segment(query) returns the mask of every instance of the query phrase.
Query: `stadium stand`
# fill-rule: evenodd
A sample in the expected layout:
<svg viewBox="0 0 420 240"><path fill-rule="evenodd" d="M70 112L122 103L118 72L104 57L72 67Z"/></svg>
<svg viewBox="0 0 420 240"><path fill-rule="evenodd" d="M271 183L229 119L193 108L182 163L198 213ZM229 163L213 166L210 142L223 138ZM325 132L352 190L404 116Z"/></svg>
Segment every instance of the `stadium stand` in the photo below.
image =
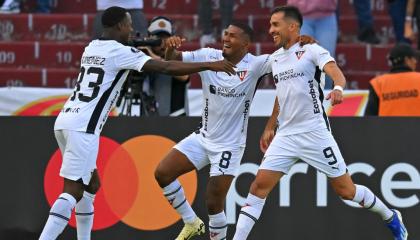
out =
<svg viewBox="0 0 420 240"><path fill-rule="evenodd" d="M80 58L84 47L91 37L93 19L96 10L95 1L79 0L70 0L66 1L53 1L52 14L30 14L35 7L34 1L24 1L21 14L0 14L0 86L31 86L54 87L72 87L77 77ZM339 40L336 57L337 61L344 71L348 79L349 89L367 89L369 79L388 70L388 66L386 55L394 40L391 23L387 10L386 0L373 0L373 10L376 30L382 42L380 45L368 45L357 42L357 20L350 0L341 0L339 7L340 12L339 23ZM199 48L197 1L191 0L154 0L145 2L144 11L148 19L158 15L163 15L173 19L177 34L185 36L191 40L183 46L183 50L195 49ZM248 22L255 30L257 39L252 49L253 53L270 53L275 50L268 32L268 18L270 10L273 6L284 4L286 0L237 0L234 9L234 19ZM192 79L191 88L199 88L201 84L196 74ZM221 18L216 11L214 17L217 21Z"/></svg>

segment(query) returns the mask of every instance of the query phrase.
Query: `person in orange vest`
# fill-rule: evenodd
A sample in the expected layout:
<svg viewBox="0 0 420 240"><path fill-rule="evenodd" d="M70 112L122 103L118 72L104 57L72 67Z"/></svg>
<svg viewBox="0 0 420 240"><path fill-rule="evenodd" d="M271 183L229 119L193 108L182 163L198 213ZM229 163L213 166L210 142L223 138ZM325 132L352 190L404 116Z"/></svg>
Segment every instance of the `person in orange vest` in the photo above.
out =
<svg viewBox="0 0 420 240"><path fill-rule="evenodd" d="M420 73L415 71L420 54L420 51L415 50L410 45L403 43L399 43L389 52L389 59L392 64L390 72L386 74L376 77L370 81L368 103L365 112L365 116L420 116Z"/></svg>

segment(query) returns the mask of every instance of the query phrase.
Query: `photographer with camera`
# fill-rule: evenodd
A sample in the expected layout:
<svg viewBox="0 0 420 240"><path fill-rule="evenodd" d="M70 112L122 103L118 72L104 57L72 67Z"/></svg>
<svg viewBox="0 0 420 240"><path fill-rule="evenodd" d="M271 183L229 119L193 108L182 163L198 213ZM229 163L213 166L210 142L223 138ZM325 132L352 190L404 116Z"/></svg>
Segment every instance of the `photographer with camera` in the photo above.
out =
<svg viewBox="0 0 420 240"><path fill-rule="evenodd" d="M165 74L155 72L151 73L147 72L143 82L142 90L145 97L151 100L151 104L155 99L158 116L185 116L187 112L186 99L189 80L189 75L179 76L172 76ZM158 16L152 19L148 27L149 37L142 42L139 48L153 59L160 60L164 60L166 48L164 44L165 40L173 35L172 21L164 16ZM161 39L161 44L156 44L160 41Z"/></svg>

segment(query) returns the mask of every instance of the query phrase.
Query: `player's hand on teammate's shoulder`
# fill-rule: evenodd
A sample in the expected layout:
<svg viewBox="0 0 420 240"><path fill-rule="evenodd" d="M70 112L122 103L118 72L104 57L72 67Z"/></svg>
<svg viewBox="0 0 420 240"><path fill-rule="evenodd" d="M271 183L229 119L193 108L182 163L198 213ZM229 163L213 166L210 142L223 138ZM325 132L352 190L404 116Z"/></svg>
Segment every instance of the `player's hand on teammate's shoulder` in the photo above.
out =
<svg viewBox="0 0 420 240"><path fill-rule="evenodd" d="M299 35L299 40L300 46L305 46L303 45L317 43L317 40L312 37L308 35L301 35L300 37Z"/></svg>
<svg viewBox="0 0 420 240"><path fill-rule="evenodd" d="M339 104L343 102L343 91L339 89L334 89L327 95L326 100L330 100L331 101L331 105L333 106L337 104Z"/></svg>
<svg viewBox="0 0 420 240"><path fill-rule="evenodd" d="M260 150L264 153L265 153L274 137L275 133L275 130L267 129L265 129L260 139Z"/></svg>
<svg viewBox="0 0 420 240"><path fill-rule="evenodd" d="M224 59L219 61L209 62L209 67L211 71L224 72L228 74L229 75L235 75L236 73L235 69L234 69L236 66L228 60Z"/></svg>
<svg viewBox="0 0 420 240"><path fill-rule="evenodd" d="M181 47L183 42L187 41L186 40L185 38L178 36L172 36L166 39L165 40L165 46L168 48L177 49Z"/></svg>

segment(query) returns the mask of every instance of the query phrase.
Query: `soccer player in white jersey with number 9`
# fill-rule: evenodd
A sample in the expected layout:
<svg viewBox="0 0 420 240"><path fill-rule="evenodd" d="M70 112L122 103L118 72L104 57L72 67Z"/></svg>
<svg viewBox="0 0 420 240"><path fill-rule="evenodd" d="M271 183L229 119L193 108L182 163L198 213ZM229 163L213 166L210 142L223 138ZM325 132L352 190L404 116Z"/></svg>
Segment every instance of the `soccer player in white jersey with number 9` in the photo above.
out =
<svg viewBox="0 0 420 240"><path fill-rule="evenodd" d="M153 60L142 52L132 47L126 46L132 31L132 23L130 14L123 7L110 7L103 12L102 23L104 30L101 38L93 41L86 47L82 56L80 74L74 92L66 102L55 123L55 135L63 157L63 161L60 174L64 179L64 187L63 192L54 203L50 211L49 217L40 237L41 240L52 240L57 238L66 226L71 215L72 209L75 207L77 227L77 240L89 240L93 222L94 209L93 204L95 195L99 188L99 179L96 169L96 161L99 144L99 135L112 108L123 84L130 70L141 71L152 71L175 75L183 75L208 70L220 71L230 74L235 73L232 63L225 61L190 63L185 63L174 61L161 61Z"/></svg>
<svg viewBox="0 0 420 240"><path fill-rule="evenodd" d="M301 46L297 43L302 23L302 17L297 7L283 6L273 10L270 22L270 32L278 50L271 55L269 61L276 87L277 95L272 115L269 120L260 141L260 148L265 154L254 181L251 185L245 206L241 210L233 240L246 240L253 226L260 216L267 196L282 177L300 159L327 175L332 186L336 193L343 199L352 201L371 211L380 215L392 233L395 240L406 240L408 235L402 221L401 214L396 210L391 210L365 186L354 184L347 170L346 165L337 144L332 135L328 119L322 104L324 97L323 90L325 73L333 79L335 87L326 98L331 100L332 105L341 103L343 90L345 86L345 78L328 51L316 44Z"/></svg>

